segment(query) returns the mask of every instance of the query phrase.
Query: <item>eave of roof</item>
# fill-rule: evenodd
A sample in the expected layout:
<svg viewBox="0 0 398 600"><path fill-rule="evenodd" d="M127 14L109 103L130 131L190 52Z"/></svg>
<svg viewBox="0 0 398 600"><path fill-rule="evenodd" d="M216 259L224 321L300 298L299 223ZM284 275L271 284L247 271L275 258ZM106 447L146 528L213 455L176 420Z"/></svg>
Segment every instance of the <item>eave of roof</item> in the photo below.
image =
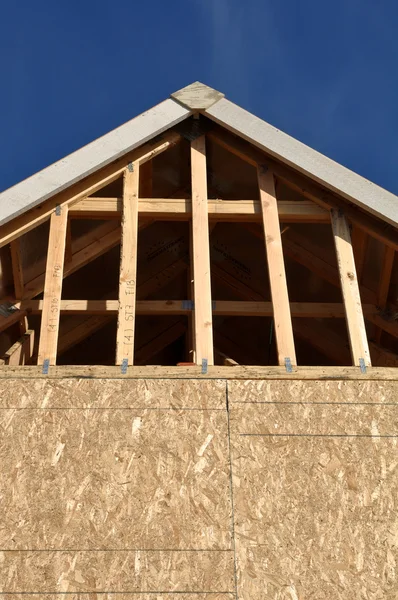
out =
<svg viewBox="0 0 398 600"><path fill-rule="evenodd" d="M172 94L170 98L105 135L0 194L0 225L4 224L62 191L124 155L199 111L212 120L337 194L396 227L398 223L398 200L396 196L296 140L224 98L223 94L199 82L196 82Z"/></svg>
<svg viewBox="0 0 398 600"><path fill-rule="evenodd" d="M0 194L0 226L6 223L43 202L143 144L190 116L191 111L171 99L168 99L87 145L19 183Z"/></svg>

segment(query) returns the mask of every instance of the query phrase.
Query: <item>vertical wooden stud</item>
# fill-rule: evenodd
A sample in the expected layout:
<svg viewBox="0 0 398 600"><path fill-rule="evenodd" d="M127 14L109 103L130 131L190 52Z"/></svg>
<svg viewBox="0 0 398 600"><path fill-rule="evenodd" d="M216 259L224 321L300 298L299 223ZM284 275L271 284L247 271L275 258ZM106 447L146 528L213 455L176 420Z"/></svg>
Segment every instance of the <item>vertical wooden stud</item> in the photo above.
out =
<svg viewBox="0 0 398 600"><path fill-rule="evenodd" d="M331 214L332 227L336 250L339 274L340 279L345 310L350 345L353 364L362 367L371 365L370 355L361 303L351 238L349 227L346 219L343 213L338 210L332 209Z"/></svg>
<svg viewBox="0 0 398 600"><path fill-rule="evenodd" d="M259 165L257 170L265 242L273 309L278 358L279 365L297 365L295 350L291 316L286 277L278 212L273 173L265 167Z"/></svg>
<svg viewBox="0 0 398 600"><path fill-rule="evenodd" d="M133 365L134 359L134 341L135 329L136 295L137 252L138 234L138 198L139 176L139 164L136 162L129 165L124 174L124 183L122 217L121 252L119 288L119 303L117 337L116 360L116 365Z"/></svg>
<svg viewBox="0 0 398 600"><path fill-rule="evenodd" d="M205 136L200 136L191 142L191 168L192 190L192 235L193 257L194 303L195 333L196 364L202 365L207 363L209 365L214 365L213 346L212 313L211 288L210 256L208 210L206 160L206 153Z"/></svg>
<svg viewBox="0 0 398 600"><path fill-rule="evenodd" d="M63 278L65 254L66 234L68 215L68 211L67 207L59 207L51 214L48 250L45 278L43 307L38 354L38 365L44 364L46 360L48 365L55 365L56 361L60 315L60 308Z"/></svg>

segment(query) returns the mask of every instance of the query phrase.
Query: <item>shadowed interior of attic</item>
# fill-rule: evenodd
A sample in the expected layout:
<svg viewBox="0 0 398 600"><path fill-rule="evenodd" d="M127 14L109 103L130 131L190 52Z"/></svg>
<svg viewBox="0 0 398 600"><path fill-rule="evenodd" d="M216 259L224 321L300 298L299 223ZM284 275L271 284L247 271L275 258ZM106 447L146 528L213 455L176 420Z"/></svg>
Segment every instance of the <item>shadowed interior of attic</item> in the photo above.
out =
<svg viewBox="0 0 398 600"><path fill-rule="evenodd" d="M331 215L324 201L324 191L311 184L307 188L264 153L209 124L202 117L199 125L193 120L151 142L149 155L147 145L142 150L146 158L142 162L136 150L110 182L97 173L98 183L94 193L87 193L53 211L50 218L32 229L28 226L0 249L0 275L1 313L0 354L3 365L33 364L82 365L164 365L193 364L246 365L325 365L398 366L398 331L397 312L398 268L395 249L389 238L381 239L383 228L379 221L337 198ZM60 259L53 257L63 229L59 226L51 240L50 230L67 210L64 229L65 249ZM204 355L211 345L214 357ZM54 278L63 281L58 291ZM362 306L355 301L359 290ZM212 288L205 288L208 277Z"/></svg>

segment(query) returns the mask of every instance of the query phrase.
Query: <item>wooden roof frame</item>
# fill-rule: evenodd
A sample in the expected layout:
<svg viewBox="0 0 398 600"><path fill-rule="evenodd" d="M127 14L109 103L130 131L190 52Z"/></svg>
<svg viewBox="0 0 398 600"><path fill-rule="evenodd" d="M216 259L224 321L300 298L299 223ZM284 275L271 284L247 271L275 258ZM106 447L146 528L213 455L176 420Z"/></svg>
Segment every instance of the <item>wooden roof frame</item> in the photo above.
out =
<svg viewBox="0 0 398 600"><path fill-rule="evenodd" d="M89 313L91 322L82 333L72 331L68 345L107 323L113 312L118 314L116 364L125 371L134 361L134 323L136 314L192 314L190 324L194 360L205 371L214 364L212 322L212 314L235 315L270 315L274 316L279 365L290 371L297 365L291 316L346 316L353 365L365 372L371 365L369 347L365 331L364 314L381 329L397 336L398 324L382 317L375 304L361 306L354 254L347 218L355 225L354 229L373 236L386 244L386 259L376 299L377 305L385 310L394 254L398 247L396 197L314 152L225 100L222 94L198 83L173 94L169 100L104 137L0 195L0 247L10 244L16 298L6 298L16 312L0 317L0 331L14 322L20 321L22 338L4 362L15 366L15 357L26 356L25 349L32 346L25 317L30 311L43 313L37 362L46 370L56 364L60 312ZM192 224L192 270L193 278L192 307L188 309L186 301L136 301L136 268L138 215L145 219L191 220ZM272 299L272 303L261 302L250 290L242 290L243 302L212 302L210 281L209 220L219 221L258 222L263 225ZM331 222L338 260L338 277L343 293L343 305L289 303L279 222L282 216L284 222ZM139 170L156 156L178 143L182 136L170 127L199 112L219 123L210 132L191 138L192 198L140 198L138 188ZM206 174L206 137L255 166L258 172L259 200L208 200ZM62 301L62 278L83 266L121 241L121 257L119 301ZM50 223L49 249L46 269L28 282L23 281L19 243L19 237L49 219ZM75 253L68 239L68 214L75 218L91 216L122 217L122 226L111 221L102 226L105 235ZM293 202L276 199L274 177L279 178L306 197L309 201ZM123 198L96 198L92 195L121 176L125 179ZM177 326L174 331L164 333L165 342L182 333ZM44 301L32 300L44 289ZM270 137L267 145L262 144L261 136L266 134ZM375 207L374 196L377 192L379 201ZM371 202L367 195L372 186ZM311 161L316 166L309 171ZM228 286L231 282L220 277Z"/></svg>

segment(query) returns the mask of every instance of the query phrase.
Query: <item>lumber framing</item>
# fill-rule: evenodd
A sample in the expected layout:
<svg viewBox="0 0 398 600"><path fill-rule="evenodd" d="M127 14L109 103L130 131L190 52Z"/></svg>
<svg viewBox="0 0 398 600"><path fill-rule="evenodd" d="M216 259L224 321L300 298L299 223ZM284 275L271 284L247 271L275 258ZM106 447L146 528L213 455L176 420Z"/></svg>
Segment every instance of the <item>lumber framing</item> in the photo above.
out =
<svg viewBox="0 0 398 600"><path fill-rule="evenodd" d="M104 168L86 178L77 184L55 196L41 205L23 214L12 221L0 227L0 248L36 227L50 218L57 205L68 207L80 200L93 194L110 183L122 176L127 165L132 162L136 162L141 165L168 149L180 141L182 137L177 133L172 131L159 138L151 141Z"/></svg>
<svg viewBox="0 0 398 600"><path fill-rule="evenodd" d="M194 302L195 308L195 356L197 364L202 364L202 361L207 361L207 365L214 365L213 346L212 315L210 269L210 252L209 237L206 160L206 153L205 136L200 136L191 142L191 168L192 190L192 235L193 257Z"/></svg>
<svg viewBox="0 0 398 600"><path fill-rule="evenodd" d="M119 289L119 303L116 348L116 364L134 364L135 307L136 299L137 259L138 231L138 204L139 182L139 163L131 163L124 173L124 187L123 204L121 250Z"/></svg>
<svg viewBox="0 0 398 600"><path fill-rule="evenodd" d="M261 222L262 214L260 200L238 200L208 199L208 214L210 220L232 222L250 221ZM138 210L141 217L155 218L165 220L190 220L192 216L192 200L187 198L140 198L138 204ZM328 211L309 200L299 201L278 200L278 211L280 219L287 223L328 223L330 218ZM122 198L91 197L79 201L70 208L70 215L75 218L116 218L121 215L122 207Z"/></svg>
<svg viewBox="0 0 398 600"><path fill-rule="evenodd" d="M236 380L262 380L267 379L290 380L329 380L394 381L398 381L398 369L389 367L369 367L364 374L356 367L337 367L333 366L317 367L299 366L293 367L291 372L287 372L285 368L280 366L210 366L206 374L202 374L202 368L198 366L175 366L134 366L128 367L126 373L121 374L120 366L98 366L86 365L84 366L58 366L50 367L47 375L43 374L41 368L37 366L10 367L6 366L0 367L0 379L22 379L41 378L62 379L66 378L133 379L213 379Z"/></svg>
<svg viewBox="0 0 398 600"><path fill-rule="evenodd" d="M287 285L282 246L273 173L265 167L258 165L258 182L260 193L260 199L262 210L264 235L272 300L279 365L284 365L288 360L290 365L296 365L296 359Z"/></svg>
<svg viewBox="0 0 398 600"><path fill-rule="evenodd" d="M206 135L213 141L255 167L259 164L266 164L274 173L277 178L282 180L288 186L327 210L333 209L344 209L346 217L353 223L370 235L398 251L398 233L393 227L372 217L359 209L352 207L348 202L344 201L308 178L289 167L278 162L262 151L240 138L226 131L217 125Z"/></svg>
<svg viewBox="0 0 398 600"><path fill-rule="evenodd" d="M27 330L18 341L13 344L4 354L1 358L3 364L13 366L29 364L33 355L34 343L34 330Z"/></svg>
<svg viewBox="0 0 398 600"><path fill-rule="evenodd" d="M49 365L56 365L58 339L60 316L60 307L64 266L66 237L66 233L68 218L68 212L67 207L59 207L51 214L46 273L44 289L44 296L38 355L38 364L43 365L47 360Z"/></svg>
<svg viewBox="0 0 398 600"><path fill-rule="evenodd" d="M353 364L359 366L370 366L371 362L370 355L360 297L350 233L348 224L343 213L333 209L331 212L331 219L337 257L339 273L346 314L346 319Z"/></svg>

